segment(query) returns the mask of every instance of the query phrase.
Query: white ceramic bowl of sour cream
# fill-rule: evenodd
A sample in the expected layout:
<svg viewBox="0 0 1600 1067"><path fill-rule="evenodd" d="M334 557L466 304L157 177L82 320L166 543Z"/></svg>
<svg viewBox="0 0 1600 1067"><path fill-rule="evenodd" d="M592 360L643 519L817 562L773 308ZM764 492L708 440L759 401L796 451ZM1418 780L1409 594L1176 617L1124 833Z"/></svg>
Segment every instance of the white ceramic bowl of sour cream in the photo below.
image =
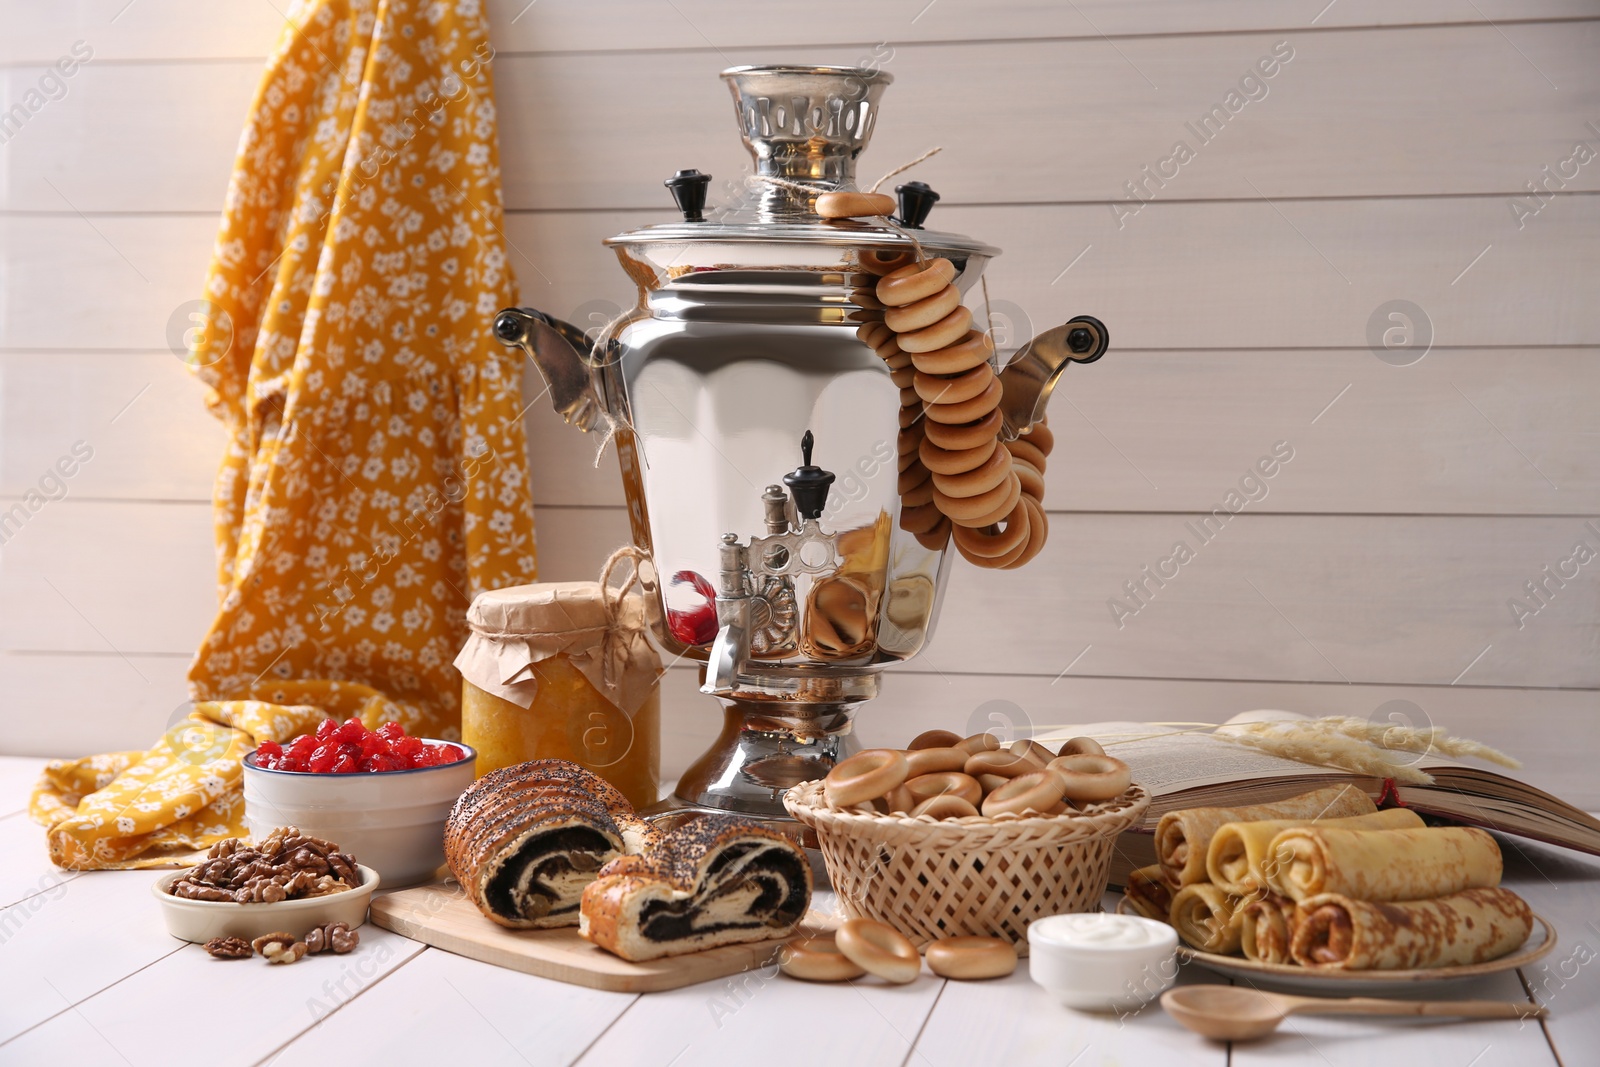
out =
<svg viewBox="0 0 1600 1067"><path fill-rule="evenodd" d="M1133 1010L1155 998L1172 985L1177 975L1176 932L1168 924L1136 916L1101 913L1055 915L1034 921L1028 928L1030 977L1067 1007L1090 1011L1119 1012Z"/></svg>

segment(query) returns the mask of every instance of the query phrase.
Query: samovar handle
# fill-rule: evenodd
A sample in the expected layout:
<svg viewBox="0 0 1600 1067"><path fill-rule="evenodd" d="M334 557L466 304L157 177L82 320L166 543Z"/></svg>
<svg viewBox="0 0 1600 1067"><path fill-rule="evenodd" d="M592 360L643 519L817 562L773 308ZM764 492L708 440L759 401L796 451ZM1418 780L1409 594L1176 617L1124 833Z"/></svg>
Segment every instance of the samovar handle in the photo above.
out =
<svg viewBox="0 0 1600 1067"><path fill-rule="evenodd" d="M531 308L508 308L499 312L494 321L494 335L506 346L520 348L538 367L548 387L552 405L568 423L585 432L608 423L605 406L596 389L591 371L589 339L577 327Z"/></svg>
<svg viewBox="0 0 1600 1067"><path fill-rule="evenodd" d="M1061 376L1071 363L1090 363L1100 358L1109 347L1109 335L1105 326L1093 316L1082 315L1035 337L999 374L1003 391L999 410L1003 418L1002 440L1013 440L1025 433L1043 417L1051 394Z"/></svg>

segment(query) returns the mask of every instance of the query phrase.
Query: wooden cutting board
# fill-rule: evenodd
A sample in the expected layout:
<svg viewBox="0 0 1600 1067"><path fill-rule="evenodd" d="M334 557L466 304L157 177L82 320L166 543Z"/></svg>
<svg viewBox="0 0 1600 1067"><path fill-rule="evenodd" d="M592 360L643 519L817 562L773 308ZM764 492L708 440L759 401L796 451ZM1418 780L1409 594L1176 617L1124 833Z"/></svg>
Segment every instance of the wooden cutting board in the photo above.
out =
<svg viewBox="0 0 1600 1067"><path fill-rule="evenodd" d="M722 947L639 963L627 962L581 939L575 926L549 930L512 930L494 923L483 916L452 881L376 895L370 906L370 920L379 926L443 950L499 966L596 989L636 993L668 990L761 968L774 962L782 939ZM816 933L836 925L837 920L811 912L801 932Z"/></svg>

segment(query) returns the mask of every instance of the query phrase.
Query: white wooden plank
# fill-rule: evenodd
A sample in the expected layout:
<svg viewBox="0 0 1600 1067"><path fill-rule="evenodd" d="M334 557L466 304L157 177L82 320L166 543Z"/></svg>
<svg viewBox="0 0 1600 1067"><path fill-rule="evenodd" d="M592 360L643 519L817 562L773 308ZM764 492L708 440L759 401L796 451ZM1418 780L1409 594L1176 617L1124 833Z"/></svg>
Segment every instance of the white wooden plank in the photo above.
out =
<svg viewBox="0 0 1600 1067"><path fill-rule="evenodd" d="M331 1060L406 1062L447 1034L451 1057L475 1064L565 1065L572 1062L635 1000L637 995L599 991L527 975L429 948L379 986L300 1036L272 1062L282 1064L325 1064Z"/></svg>
<svg viewBox="0 0 1600 1067"><path fill-rule="evenodd" d="M1560 941L1553 955L1521 971L1533 998L1552 1013L1543 1025L1563 1064L1586 1063L1600 1043L1600 941L1600 860L1567 850L1547 847L1520 841L1515 849L1506 849L1507 879L1532 907L1555 924Z"/></svg>
<svg viewBox="0 0 1600 1067"><path fill-rule="evenodd" d="M1396 368L1363 351L1121 352L1068 376L1052 407L1058 459L1047 470L1051 511L1167 511L1208 508L1280 439L1297 448L1282 476L1268 480L1259 509L1280 512L1584 514L1600 511L1600 468L1590 458L1600 400L1600 349L1439 349L1412 367ZM80 498L209 500L222 427L203 407L201 386L167 353L27 353L0 354L0 493L15 496L35 488L72 443L82 440L96 450L67 483L67 492ZM624 499L612 452L595 464L596 437L572 430L540 396L544 383L530 362L525 393L535 501L541 506L620 505Z"/></svg>
<svg viewBox="0 0 1600 1067"><path fill-rule="evenodd" d="M1029 978L1026 959L1009 978L980 982L948 982L918 1041L915 1062L931 1067L984 1067L1023 1063L1140 1064L1167 1063L1227 1065L1228 1046L1208 1042L1181 1028L1154 1004L1120 1014L1081 1012L1064 1007ZM1216 982L1214 977L1193 967L1181 969L1178 979L1185 984Z"/></svg>
<svg viewBox="0 0 1600 1067"><path fill-rule="evenodd" d="M1390 299L1412 300L1429 315L1438 346L1600 345L1600 305L1590 299L1583 281L1600 271L1600 197L1577 196L1554 202L1519 234L1501 197L1209 203L1152 203L1120 233L1104 206L948 207L939 224L979 236L1009 250L991 265L990 297L1011 302L1041 329L1085 311L1099 316L1112 330L1113 349L1281 348L1344 347L1366 350L1369 319ZM215 231L211 217L0 217L0 259L9 274L10 293L0 312L0 347L15 349L166 348L167 325L175 309L199 292ZM665 219L665 212L513 214L506 228L524 303L567 317L599 300L631 301L630 285L600 240L637 224ZM73 315L70 335L63 330L59 279L69 274L95 301L95 315Z"/></svg>
<svg viewBox="0 0 1600 1067"><path fill-rule="evenodd" d="M113 1061L137 1065L171 1063L174 1046L174 1012L187 1019L240 1020L237 1025L225 1025L227 1063L252 1063L262 1059L369 990L424 948L418 944L366 923L360 928L361 944L350 955L309 957L289 967L270 967L262 961L220 961L210 958L199 945L188 945L28 1031L0 1050L0 1058L17 1063L45 1062L66 1049L83 1050L93 1062Z"/></svg>
<svg viewBox="0 0 1600 1067"><path fill-rule="evenodd" d="M941 191L947 204L1088 201L1104 213L1130 195L1124 184L1148 182L1139 198L1171 199L1492 193L1528 195L1525 186L1562 164L1548 188L1563 193L1600 188L1600 170L1573 159L1575 142L1600 143L1579 102L1600 91L1600 72L1590 60L1600 42L1600 21L1272 35L1165 36L1126 40L1115 51L1101 38L862 47L897 78L860 175L865 182L940 143L948 148L915 173ZM750 170L718 73L732 62L840 62L839 46L652 52L609 63L591 54L500 55L495 65L506 201L511 209L671 209L660 178L691 164L723 181ZM6 208L33 211L208 211L221 206L239 134L261 73L259 61L120 65L89 62L70 79L68 95L41 108L7 143ZM20 99L43 74L37 67L0 71L11 100ZM1201 118L1236 93L1220 129L1201 130ZM1493 148L1459 133L1458 117L1494 134ZM1180 140L1195 158L1170 161ZM1261 61L1275 74L1263 80L1253 66ZM574 164L604 158L604 168Z"/></svg>
<svg viewBox="0 0 1600 1067"><path fill-rule="evenodd" d="M1372 1046L1381 1043L1384 1057L1419 1067L1513 1067L1557 1064L1549 1042L1537 1022L1458 1020L1452 1021L1296 1016L1287 1020L1277 1033L1260 1041L1233 1044L1231 1064L1241 1067L1277 1067L1314 1062L1336 1067L1364 1067L1372 1062ZM1395 994L1393 999L1482 999L1526 1002L1527 996L1514 972L1491 977Z"/></svg>
<svg viewBox="0 0 1600 1067"><path fill-rule="evenodd" d="M586 1067L623 1063L694 1064L715 1067L750 1063L752 1049L759 1049L761 1062L781 1067L828 1063L839 1067L905 1062L944 982L928 972L906 986L889 986L874 978L834 984L806 983L783 976L774 965L718 981L642 996L577 1062ZM824 1021L814 1026L804 1020Z"/></svg>
<svg viewBox="0 0 1600 1067"><path fill-rule="evenodd" d="M1346 0L1319 12L1320 4L1288 5L1272 0L1238 0L1199 7L1176 0L1088 0L1064 6L1041 0L1010 0L1004 3L926 7L924 0L887 0L867 6L836 0L816 0L804 20L775 17L767 10L730 0L681 0L669 7L646 0L619 0L600 6L577 0L489 0L488 9L497 49L545 52L608 50L708 49L784 45L796 39L845 46L836 62L861 62L873 56L871 42L951 41L1014 36L1088 38L1123 35L1400 25L1588 17L1595 12L1587 0L1478 0L1424 0L1399 7L1376 0ZM243 0L170 0L129 9L126 0L80 0L74 3L36 4L23 0L6 0L0 7L8 32L0 62L49 61L76 37L90 39L99 61L264 56L283 25L282 7Z"/></svg>
<svg viewBox="0 0 1600 1067"><path fill-rule="evenodd" d="M186 714L188 654L120 656L108 650L102 654L0 653L0 693L5 694L8 716L0 752L59 758L104 752L148 749L179 715ZM38 776L39 761L20 766L0 761L0 812L20 809Z"/></svg>
<svg viewBox="0 0 1600 1067"><path fill-rule="evenodd" d="M43 506L6 542L0 561L0 599L9 607L0 620L0 649L95 651L116 654L126 669L122 686L153 684L131 657L139 652L192 653L209 625L217 604L210 508L200 504L96 503L75 501L70 498Z"/></svg>
<svg viewBox="0 0 1600 1067"><path fill-rule="evenodd" d="M6 858L0 869L0 907L8 907L24 901L34 900L37 904L17 913L18 918L40 911L49 902L59 898L67 883L79 877L78 873L59 870L49 859L44 830L29 819L25 812L18 812L0 819L0 855Z"/></svg>
<svg viewBox="0 0 1600 1067"><path fill-rule="evenodd" d="M0 959L11 976L28 975L28 981L9 983L7 995L0 999L0 1044L80 1002L160 958L182 948L182 943L168 936L149 887L164 871L134 871L88 873L0 912L0 929L6 934L0 946Z"/></svg>
<svg viewBox="0 0 1600 1067"><path fill-rule="evenodd" d="M40 776L45 761L37 757L0 755L0 818L25 810L33 786ZM0 682L0 691L16 694L18 689L10 685L10 678Z"/></svg>
<svg viewBox="0 0 1600 1067"><path fill-rule="evenodd" d="M1560 567L1587 532L1583 518L1251 515L1246 509L1204 544L1189 526L1199 515L1074 514L1056 517L1049 545L1028 570L998 573L955 567L936 636L922 661L923 669L1057 675L1089 646L1074 671L1096 676L1432 684L1591 688L1600 683L1600 662L1592 654L1595 577L1582 568L1534 614L1514 615L1507 605L1549 566ZM135 653L191 651L212 616L209 511L200 505L76 502L69 500L42 510L7 546L0 568L0 599L12 607L0 621L0 647L13 650ZM587 579L628 535L622 510L544 508L539 515L544 580ZM1159 568L1182 539L1194 557L1158 588L1143 567ZM1124 584L1145 581L1137 614Z"/></svg>
<svg viewBox="0 0 1600 1067"><path fill-rule="evenodd" d="M204 409L204 389L177 357L165 351L145 353L50 353L0 354L0 495L21 496L30 490L83 497L210 500L212 483L224 445L223 425ZM80 442L93 455L80 463L71 448ZM63 469L73 470L63 489L54 484Z"/></svg>

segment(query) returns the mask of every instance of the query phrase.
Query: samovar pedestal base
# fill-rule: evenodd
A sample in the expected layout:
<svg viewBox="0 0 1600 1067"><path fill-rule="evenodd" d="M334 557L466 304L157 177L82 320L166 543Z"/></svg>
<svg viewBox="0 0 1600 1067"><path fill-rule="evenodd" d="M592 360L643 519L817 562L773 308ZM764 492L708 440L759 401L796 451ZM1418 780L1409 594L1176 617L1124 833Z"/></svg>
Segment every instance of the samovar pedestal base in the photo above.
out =
<svg viewBox="0 0 1600 1067"><path fill-rule="evenodd" d="M659 824L671 826L699 814L731 814L769 825L815 851L817 844L813 831L795 821L783 807L782 794L796 784L825 777L835 764L860 748L851 733L854 710L876 691L875 676L856 678L847 699L815 703L797 701L792 693L781 696L754 694L718 698L725 707L722 731L708 750L682 775L672 795L643 813Z"/></svg>

